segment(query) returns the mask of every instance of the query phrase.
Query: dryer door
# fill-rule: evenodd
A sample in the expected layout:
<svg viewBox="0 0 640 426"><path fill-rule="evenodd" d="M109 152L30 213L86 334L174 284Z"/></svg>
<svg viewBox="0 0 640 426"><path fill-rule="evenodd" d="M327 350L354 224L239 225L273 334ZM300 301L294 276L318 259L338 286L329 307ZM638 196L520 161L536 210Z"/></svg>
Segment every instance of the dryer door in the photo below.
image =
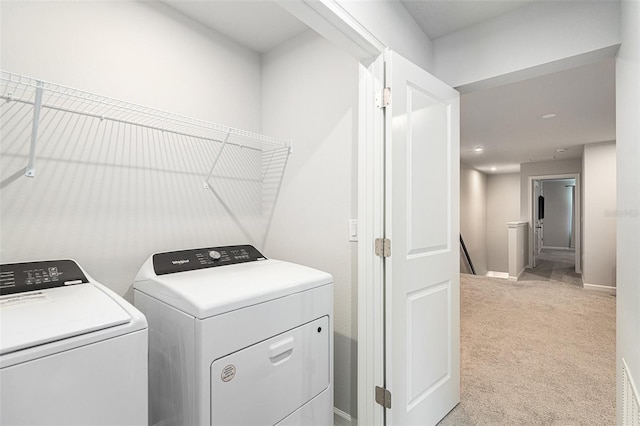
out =
<svg viewBox="0 0 640 426"><path fill-rule="evenodd" d="M211 366L211 425L274 425L329 387L330 381L330 337L329 318L326 316L214 361ZM333 409L328 405L327 410Z"/></svg>

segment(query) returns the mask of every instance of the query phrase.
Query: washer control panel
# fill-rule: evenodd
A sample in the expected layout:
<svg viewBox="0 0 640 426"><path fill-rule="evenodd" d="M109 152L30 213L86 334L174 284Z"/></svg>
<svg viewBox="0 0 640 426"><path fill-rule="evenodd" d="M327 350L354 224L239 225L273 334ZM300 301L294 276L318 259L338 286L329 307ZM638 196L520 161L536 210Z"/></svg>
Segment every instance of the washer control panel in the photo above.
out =
<svg viewBox="0 0 640 426"><path fill-rule="evenodd" d="M153 265L156 275L161 275L188 271L255 261L267 260L257 249L250 245L240 245L236 246L230 246L203 248L153 254Z"/></svg>
<svg viewBox="0 0 640 426"><path fill-rule="evenodd" d="M52 288L84 283L88 283L89 281L80 268L73 260L54 260L52 261L44 261L20 263L4 264L0 265L0 295L4 295Z"/></svg>

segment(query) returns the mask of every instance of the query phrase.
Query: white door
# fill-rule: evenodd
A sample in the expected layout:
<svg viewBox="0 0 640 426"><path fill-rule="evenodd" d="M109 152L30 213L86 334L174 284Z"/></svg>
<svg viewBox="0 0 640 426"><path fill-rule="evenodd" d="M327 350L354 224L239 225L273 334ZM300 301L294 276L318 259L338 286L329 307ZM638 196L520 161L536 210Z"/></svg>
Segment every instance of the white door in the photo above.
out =
<svg viewBox="0 0 640 426"><path fill-rule="evenodd" d="M459 313L459 93L396 53L386 52L386 85L391 89L391 102L385 113L385 237L391 241L391 254L385 265L385 331L385 361L386 387L391 393L391 408L386 411L386 425L431 425L437 423L460 401Z"/></svg>

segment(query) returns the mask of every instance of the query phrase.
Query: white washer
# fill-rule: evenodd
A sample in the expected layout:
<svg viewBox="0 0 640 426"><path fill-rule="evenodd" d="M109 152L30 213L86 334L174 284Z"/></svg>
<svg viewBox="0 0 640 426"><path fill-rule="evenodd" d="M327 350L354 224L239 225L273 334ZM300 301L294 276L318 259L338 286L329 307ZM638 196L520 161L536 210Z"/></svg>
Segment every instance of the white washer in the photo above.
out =
<svg viewBox="0 0 640 426"><path fill-rule="evenodd" d="M134 304L146 315L149 322L149 383L150 425L333 425L333 331L332 320L333 280L330 274L299 265L266 258L251 246L229 246L161 253L151 256L141 269L134 284Z"/></svg>
<svg viewBox="0 0 640 426"><path fill-rule="evenodd" d="M91 278L73 260L57 260L0 265L0 425L148 425L147 373L148 369L147 324L143 315L125 300Z"/></svg>

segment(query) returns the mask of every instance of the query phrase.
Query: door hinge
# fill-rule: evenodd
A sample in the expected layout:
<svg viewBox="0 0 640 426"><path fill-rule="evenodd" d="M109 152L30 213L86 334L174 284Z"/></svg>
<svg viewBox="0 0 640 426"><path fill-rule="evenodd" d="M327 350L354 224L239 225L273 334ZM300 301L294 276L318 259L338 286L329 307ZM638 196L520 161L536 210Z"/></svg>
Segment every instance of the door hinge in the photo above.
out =
<svg viewBox="0 0 640 426"><path fill-rule="evenodd" d="M391 255L391 243L390 239L382 238L376 238L375 241L375 255L382 257L390 257Z"/></svg>
<svg viewBox="0 0 640 426"><path fill-rule="evenodd" d="M384 407L388 409L391 409L391 392L388 390L384 388L377 386L376 385L375 392L375 402Z"/></svg>
<svg viewBox="0 0 640 426"><path fill-rule="evenodd" d="M389 87L385 87L382 91L377 93L376 96L376 106L379 108L384 108L390 105L391 103L391 90Z"/></svg>

